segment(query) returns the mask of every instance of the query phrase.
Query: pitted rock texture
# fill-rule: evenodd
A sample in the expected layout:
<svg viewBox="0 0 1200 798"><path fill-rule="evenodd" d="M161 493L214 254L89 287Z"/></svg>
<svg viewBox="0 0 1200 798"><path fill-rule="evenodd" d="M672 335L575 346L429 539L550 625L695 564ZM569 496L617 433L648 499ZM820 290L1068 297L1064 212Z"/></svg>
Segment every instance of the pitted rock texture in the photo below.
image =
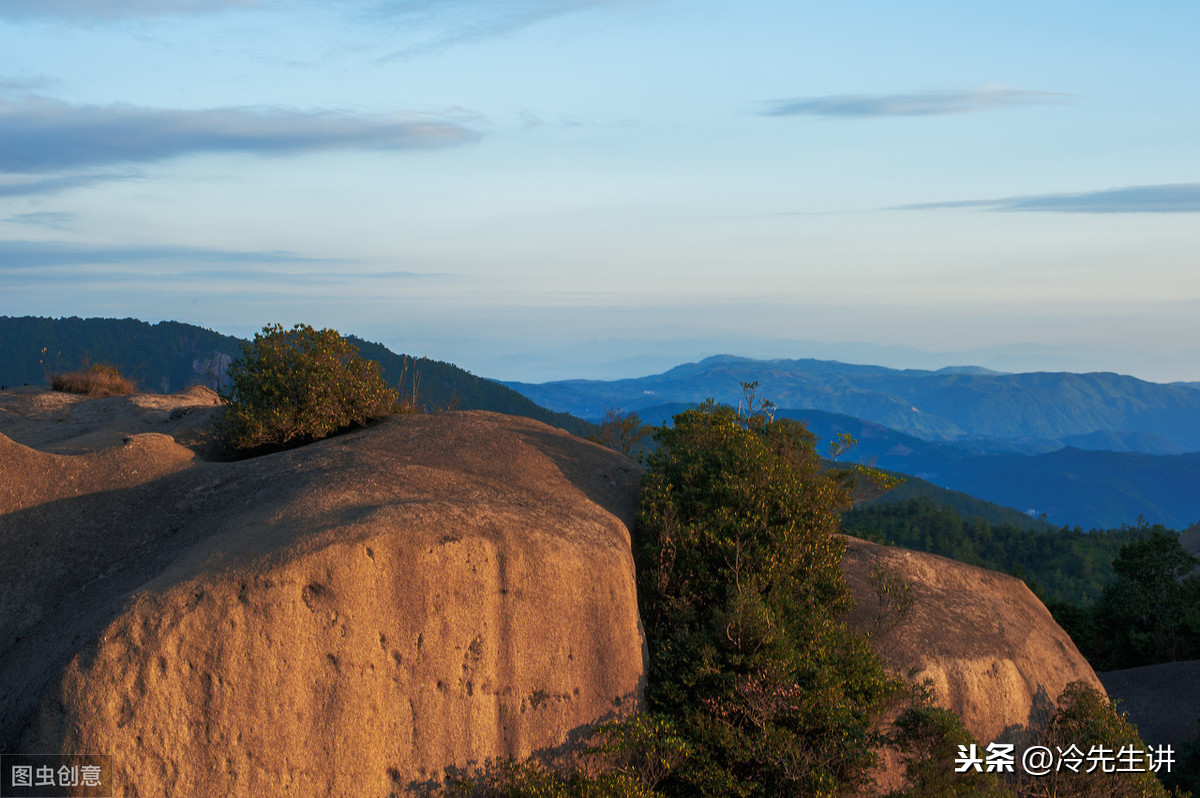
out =
<svg viewBox="0 0 1200 798"><path fill-rule="evenodd" d="M0 750L11 752L112 753L118 795L386 795L437 781L449 769L563 745L596 721L628 713L639 705L645 660L628 534L639 471L617 454L534 421L482 412L398 416L373 427L294 450L234 463L202 462L165 436L137 434L119 447L55 456L0 438L0 445L24 459L2 473L10 495L23 497L0 517L0 540L19 554L0 563L0 586L18 585L0 603ZM59 472L110 476L81 487L54 489ZM121 454L132 445L149 447L141 458ZM39 443L26 424L25 441Z"/></svg>

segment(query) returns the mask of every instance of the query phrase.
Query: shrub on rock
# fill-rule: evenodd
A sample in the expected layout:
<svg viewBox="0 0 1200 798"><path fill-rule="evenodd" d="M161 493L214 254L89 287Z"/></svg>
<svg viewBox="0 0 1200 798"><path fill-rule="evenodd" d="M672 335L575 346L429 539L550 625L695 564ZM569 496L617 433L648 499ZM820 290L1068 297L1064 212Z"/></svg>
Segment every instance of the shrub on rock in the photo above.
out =
<svg viewBox="0 0 1200 798"><path fill-rule="evenodd" d="M50 383L53 390L96 397L127 395L135 392L135 385L122 374L118 367L106 364L86 365L79 370L65 373L55 372L50 375Z"/></svg>
<svg viewBox="0 0 1200 798"><path fill-rule="evenodd" d="M401 410L397 394L381 377L378 363L360 358L357 348L332 329L318 330L301 323L288 330L277 324L264 327L229 366L230 385L220 393L227 404L217 422L217 430L229 450L242 451L310 442Z"/></svg>

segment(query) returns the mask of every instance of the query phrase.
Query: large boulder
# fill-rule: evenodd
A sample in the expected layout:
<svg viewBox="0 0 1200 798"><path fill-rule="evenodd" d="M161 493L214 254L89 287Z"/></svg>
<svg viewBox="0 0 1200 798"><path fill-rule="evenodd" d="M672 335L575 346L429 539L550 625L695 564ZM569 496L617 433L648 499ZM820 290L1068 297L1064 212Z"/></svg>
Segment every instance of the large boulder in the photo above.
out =
<svg viewBox="0 0 1200 798"><path fill-rule="evenodd" d="M110 753L119 795L382 795L437 781L447 770L564 745L597 721L627 713L639 705L645 657L628 535L638 474L635 465L618 455L535 421L480 412L396 417L374 427L286 452L234 463L205 462L160 433L133 431L121 445L73 455L52 454L0 437L0 537L7 554L0 565L0 662L0 752ZM13 424L7 430L37 445L32 425ZM167 423L171 410L155 406L156 422ZM89 442L103 437L98 430L84 430Z"/></svg>
<svg viewBox="0 0 1200 798"><path fill-rule="evenodd" d="M1080 680L1103 693L1104 687L1077 648L1023 581L1010 576L929 554L847 538L848 550L842 566L857 602L850 621L863 632L873 632L874 647L895 669L918 682L928 680L937 704L959 713L968 729L982 742L1023 740L1031 725L1044 720L1067 684ZM885 598L881 609L877 585L884 585L888 574L907 586L912 602L907 612L901 612Z"/></svg>

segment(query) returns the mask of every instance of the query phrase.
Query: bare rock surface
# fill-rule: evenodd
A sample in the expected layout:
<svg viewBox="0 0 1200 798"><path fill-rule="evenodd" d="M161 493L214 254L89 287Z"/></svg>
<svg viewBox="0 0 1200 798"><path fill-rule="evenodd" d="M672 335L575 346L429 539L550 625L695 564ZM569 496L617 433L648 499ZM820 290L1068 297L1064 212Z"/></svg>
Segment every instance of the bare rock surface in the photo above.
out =
<svg viewBox="0 0 1200 798"><path fill-rule="evenodd" d="M1197 523L1180 533L1180 543L1185 549L1194 556L1200 557L1200 523Z"/></svg>
<svg viewBox="0 0 1200 798"><path fill-rule="evenodd" d="M982 742L1021 739L1030 723L1040 720L1071 681L1083 681L1103 692L1104 688L1088 663L1038 598L1017 578L934 555L847 538L848 550L842 565L857 603L850 621L861 631L880 629L873 646L899 672L931 680L936 703L959 713L967 727ZM896 620L886 609L881 613L872 578L876 568L899 577L908 585L914 602L906 616Z"/></svg>
<svg viewBox="0 0 1200 798"><path fill-rule="evenodd" d="M1171 744L1178 750L1181 744L1200 735L1200 659L1105 672L1098 675L1111 697L1117 701L1119 710L1127 712L1129 718L1138 728L1144 740L1151 744Z"/></svg>
<svg viewBox="0 0 1200 798"><path fill-rule="evenodd" d="M639 703L645 660L628 535L639 472L626 458L535 421L481 412L399 416L373 427L298 449L234 463L203 462L161 430L188 419L177 408L206 405L207 397L87 399L6 392L0 414L0 541L11 554L0 562L0 752L111 753L118 795L386 795L438 780L447 768L559 746L595 721L629 712Z"/></svg>
<svg viewBox="0 0 1200 798"><path fill-rule="evenodd" d="M121 444L125 438L144 433L166 434L182 445L197 451L207 446L211 439L211 413L221 403L217 394L207 387L195 386L176 394L138 394L97 399L75 394L25 387L0 392L0 434L14 441L43 451L64 454L92 453Z"/></svg>

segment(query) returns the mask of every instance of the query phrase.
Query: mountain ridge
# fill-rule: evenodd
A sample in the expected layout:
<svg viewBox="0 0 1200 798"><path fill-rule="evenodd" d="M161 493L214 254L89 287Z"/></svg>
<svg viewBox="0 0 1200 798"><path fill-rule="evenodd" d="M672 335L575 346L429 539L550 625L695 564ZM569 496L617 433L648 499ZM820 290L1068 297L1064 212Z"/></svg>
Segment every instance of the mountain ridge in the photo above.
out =
<svg viewBox="0 0 1200 798"><path fill-rule="evenodd" d="M722 354L645 377L611 381L560 381L536 384L511 381L503 383L545 407L587 418L598 418L607 408L634 411L668 402L697 402L709 398L737 404L743 382L758 382L758 394L787 409L812 409L847 414L928 440L947 442L973 440L1019 441L1026 438L1067 444L1066 439L1102 433L1139 434L1166 441L1181 451L1200 451L1200 393L1185 385L1153 383L1112 372L1053 372L1003 373L961 365L938 370L900 369L807 359L765 361Z"/></svg>

